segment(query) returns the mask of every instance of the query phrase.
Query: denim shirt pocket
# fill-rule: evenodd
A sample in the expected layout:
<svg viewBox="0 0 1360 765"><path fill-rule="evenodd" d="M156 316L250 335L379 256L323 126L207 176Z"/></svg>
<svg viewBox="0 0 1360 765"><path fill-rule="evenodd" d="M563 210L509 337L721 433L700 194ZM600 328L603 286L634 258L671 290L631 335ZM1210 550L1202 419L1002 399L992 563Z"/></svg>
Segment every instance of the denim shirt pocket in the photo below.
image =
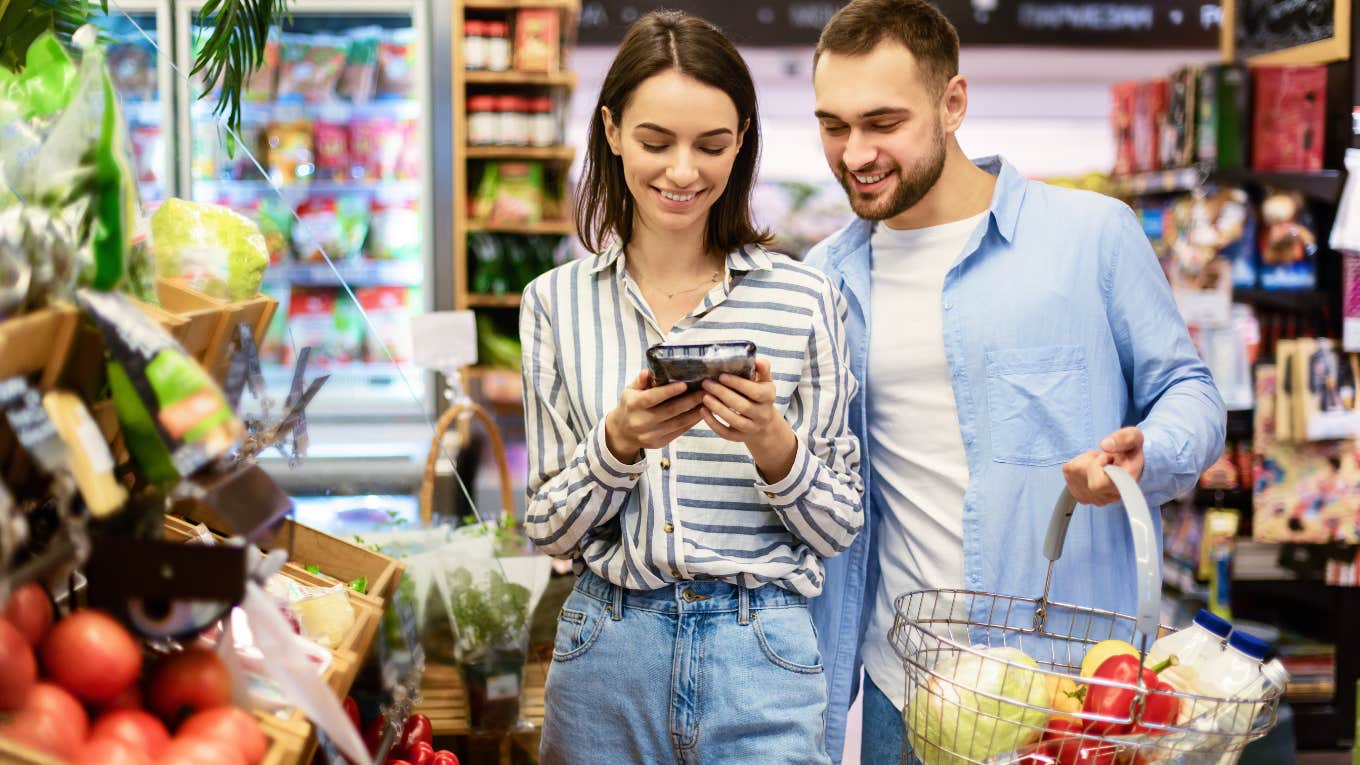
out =
<svg viewBox="0 0 1360 765"><path fill-rule="evenodd" d="M1060 464L1093 447L1091 386L1084 350L1081 346L1038 346L990 351L985 354L987 399L994 461L1029 466L1048 466Z"/></svg>

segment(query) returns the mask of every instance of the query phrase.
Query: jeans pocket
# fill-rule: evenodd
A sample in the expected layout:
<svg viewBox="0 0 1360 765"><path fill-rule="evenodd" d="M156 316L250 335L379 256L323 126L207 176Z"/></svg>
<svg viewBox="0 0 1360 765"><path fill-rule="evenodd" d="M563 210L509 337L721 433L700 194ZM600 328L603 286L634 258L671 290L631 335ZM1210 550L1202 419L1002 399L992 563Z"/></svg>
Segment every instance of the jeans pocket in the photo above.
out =
<svg viewBox="0 0 1360 765"><path fill-rule="evenodd" d="M553 654L553 661L570 661L586 654L597 640L605 622L610 618L603 603L574 591L560 610L554 645Z"/></svg>
<svg viewBox="0 0 1360 765"><path fill-rule="evenodd" d="M1092 447L1091 419L1092 411L1089 376L1083 347L1078 346L1041 346L1029 348L991 351L986 353L986 389L990 423L993 461L1030 466L1047 466L1061 464Z"/></svg>
<svg viewBox="0 0 1360 765"><path fill-rule="evenodd" d="M815 674L824 672L816 635L810 615L806 608L776 608L762 610L752 614L751 626L762 651L768 660L777 667L801 674Z"/></svg>

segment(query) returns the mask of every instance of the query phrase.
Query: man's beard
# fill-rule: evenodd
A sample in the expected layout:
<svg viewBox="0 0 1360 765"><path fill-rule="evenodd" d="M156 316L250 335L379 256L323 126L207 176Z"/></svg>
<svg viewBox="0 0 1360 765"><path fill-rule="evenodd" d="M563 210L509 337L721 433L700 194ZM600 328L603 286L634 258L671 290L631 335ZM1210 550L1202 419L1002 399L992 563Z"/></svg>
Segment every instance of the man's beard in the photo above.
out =
<svg viewBox="0 0 1360 765"><path fill-rule="evenodd" d="M846 192L853 211L862 219L876 221L893 218L913 207L927 195L942 175L946 154L945 135L943 129L937 126L931 154L909 174L905 174L899 165L891 169L898 174L897 185L885 199L883 194L867 195L858 192L852 184L849 169L841 162L839 179Z"/></svg>

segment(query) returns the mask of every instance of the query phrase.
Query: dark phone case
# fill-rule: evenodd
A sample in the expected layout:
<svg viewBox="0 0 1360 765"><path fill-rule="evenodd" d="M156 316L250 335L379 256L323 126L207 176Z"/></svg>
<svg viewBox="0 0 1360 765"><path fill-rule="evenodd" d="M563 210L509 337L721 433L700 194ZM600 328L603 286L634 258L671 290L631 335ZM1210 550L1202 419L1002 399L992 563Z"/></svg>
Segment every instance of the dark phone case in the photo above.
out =
<svg viewBox="0 0 1360 765"><path fill-rule="evenodd" d="M646 354L655 387L675 382L686 382L688 391L696 390L704 379L715 379L725 372L750 379L754 378L756 347L749 341L688 345L655 345L648 349Z"/></svg>

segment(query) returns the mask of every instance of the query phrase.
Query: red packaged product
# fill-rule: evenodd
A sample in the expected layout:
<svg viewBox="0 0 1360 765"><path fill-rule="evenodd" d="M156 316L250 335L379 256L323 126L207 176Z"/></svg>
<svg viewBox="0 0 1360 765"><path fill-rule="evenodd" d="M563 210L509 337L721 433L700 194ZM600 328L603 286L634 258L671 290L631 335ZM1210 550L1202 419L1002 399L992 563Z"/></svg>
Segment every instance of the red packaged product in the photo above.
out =
<svg viewBox="0 0 1360 765"><path fill-rule="evenodd" d="M354 179L387 180L395 178L397 164L404 142L403 127L391 118L372 118L356 120L350 123L350 153L351 175Z"/></svg>
<svg viewBox="0 0 1360 765"><path fill-rule="evenodd" d="M1115 147L1116 158L1113 173L1117 175L1126 175L1134 172L1133 120L1135 100L1138 83L1131 81L1117 82L1111 87L1112 107L1111 118Z"/></svg>
<svg viewBox="0 0 1360 765"><path fill-rule="evenodd" d="M350 172L349 140L350 136L348 125L318 121L313 128L313 134L316 178L323 180L337 180L348 179Z"/></svg>
<svg viewBox="0 0 1360 765"><path fill-rule="evenodd" d="M393 359L400 364L412 358L410 326L411 310L409 288L398 286L380 286L355 289L355 295L366 314L373 332L366 337L364 360L371 363L388 363L387 351L391 352Z"/></svg>
<svg viewBox="0 0 1360 765"><path fill-rule="evenodd" d="M399 98L410 98L414 92L415 78L415 41L413 29L392 31L388 38L379 42L378 55L378 67L377 92L380 97Z"/></svg>
<svg viewBox="0 0 1360 765"><path fill-rule="evenodd" d="M291 341L284 346L285 363L292 364L296 359L297 352L304 347L313 347L312 361L322 363L331 360L334 354L330 349L335 340L335 321L334 317L336 293L329 288L311 288L293 287L288 303L288 331Z"/></svg>
<svg viewBox="0 0 1360 765"><path fill-rule="evenodd" d="M1252 146L1252 167L1264 171L1320 171L1323 167L1326 97L1326 66L1302 66L1298 67L1262 67L1253 69L1254 91Z"/></svg>
<svg viewBox="0 0 1360 765"><path fill-rule="evenodd" d="M400 126L402 133L402 143L396 159L395 172L395 177L402 180L419 180L422 165L421 148L418 123L414 121L404 121Z"/></svg>
<svg viewBox="0 0 1360 765"><path fill-rule="evenodd" d="M1132 133L1134 149L1134 171L1143 172L1159 169L1160 161L1160 139L1161 129L1167 113L1169 94L1169 83L1165 80L1152 80L1139 83L1136 87L1132 126Z"/></svg>

